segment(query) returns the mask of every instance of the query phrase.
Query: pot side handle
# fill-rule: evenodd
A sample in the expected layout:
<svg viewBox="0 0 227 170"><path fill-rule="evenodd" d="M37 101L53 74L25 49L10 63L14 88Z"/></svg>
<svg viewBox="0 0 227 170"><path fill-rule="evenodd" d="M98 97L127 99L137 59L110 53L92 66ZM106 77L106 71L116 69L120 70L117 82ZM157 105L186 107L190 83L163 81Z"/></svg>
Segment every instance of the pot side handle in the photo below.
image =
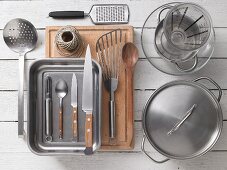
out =
<svg viewBox="0 0 227 170"><path fill-rule="evenodd" d="M162 12L173 7L172 5L166 4L163 8L158 14L157 19L158 19L158 23L162 22L161 21L161 16Z"/></svg>
<svg viewBox="0 0 227 170"><path fill-rule="evenodd" d="M208 77L201 77L199 78L198 78L192 81L196 82L202 80L207 80L211 83L216 87L217 87L217 88L219 92L217 99L219 103L220 102L222 95L222 91L220 86L212 79Z"/></svg>
<svg viewBox="0 0 227 170"><path fill-rule="evenodd" d="M141 149L144 154L150 159L156 163L164 163L168 161L170 160L168 158L160 161L156 160L149 155L146 151L144 147L145 142L145 138L146 136L144 132L143 137L141 144Z"/></svg>
<svg viewBox="0 0 227 170"><path fill-rule="evenodd" d="M196 67L198 63L198 59L196 54L192 59L194 59L193 65L189 68L187 69L181 68L179 64L177 63L173 63L176 64L176 68L180 71L184 72L188 72L193 71ZM186 61L182 62L180 63L183 63L188 62Z"/></svg>

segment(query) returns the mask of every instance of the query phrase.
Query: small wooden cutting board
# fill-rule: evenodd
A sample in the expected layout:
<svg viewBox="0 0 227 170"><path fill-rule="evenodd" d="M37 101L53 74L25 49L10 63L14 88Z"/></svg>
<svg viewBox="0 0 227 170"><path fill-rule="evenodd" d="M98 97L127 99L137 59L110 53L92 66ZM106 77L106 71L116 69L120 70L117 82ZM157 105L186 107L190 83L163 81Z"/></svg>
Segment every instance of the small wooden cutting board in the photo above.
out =
<svg viewBox="0 0 227 170"><path fill-rule="evenodd" d="M102 116L101 139L101 146L100 150L105 151L109 151L130 150L134 148L134 144L133 135L134 131L133 126L134 121L133 114L133 88L132 77L128 77L124 66L123 61L120 67L119 83L117 91L115 92L116 112L116 140L111 141L109 137L109 93L104 86L104 83L102 86ZM120 25L114 26L74 26L79 32L82 38L85 43L85 48L89 44L91 48L91 53L93 59L97 60L95 48L97 39L104 34L118 28L122 29L123 33L126 37L126 42L133 42L133 27L126 25ZM63 57L57 51L54 44L54 41L56 33L61 27L59 26L47 26L46 29L46 57L50 58L59 57ZM84 58L85 51L82 56Z"/></svg>

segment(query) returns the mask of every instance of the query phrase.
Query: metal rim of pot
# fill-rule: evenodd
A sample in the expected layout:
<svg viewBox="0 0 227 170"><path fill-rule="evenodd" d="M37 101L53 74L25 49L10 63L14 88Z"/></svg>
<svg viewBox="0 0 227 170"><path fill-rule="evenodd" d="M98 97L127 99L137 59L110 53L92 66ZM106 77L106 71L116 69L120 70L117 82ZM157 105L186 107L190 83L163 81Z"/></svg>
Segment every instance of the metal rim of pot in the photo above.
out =
<svg viewBox="0 0 227 170"><path fill-rule="evenodd" d="M158 25L155 31L155 33L154 46L157 52L163 59L168 61L176 65L176 68L180 71L185 72L189 72L195 69L198 63L198 59L197 55L198 51L195 51L191 52L190 56L189 57L177 60L175 59L171 59L165 56L159 49L160 48L164 48L160 46L161 42L160 41L160 36L164 36L162 35L164 34L160 35L159 36L160 32L163 32L163 19ZM193 62L192 66L189 68L185 69L180 67L180 63L184 63L189 61L192 60ZM169 7L165 7L167 8L164 8L164 10L167 9L169 9ZM176 54L171 54L174 55Z"/></svg>
<svg viewBox="0 0 227 170"><path fill-rule="evenodd" d="M206 77L201 77L192 81L188 81L184 80L173 81L162 86L155 91L151 96L148 101L143 110L143 119L142 123L143 127L143 137L141 145L141 149L142 151L148 158L157 163L163 163L171 159L176 159L181 160L188 159L201 156L202 155L203 155L209 151L210 151L217 141L220 136L222 130L223 122L223 117L221 108L220 103L219 104L222 95L222 91L220 87L215 81L210 78ZM147 114L147 108L149 104L156 95L164 88L171 84L175 83L175 85L182 83L184 82L185 83L190 83L198 87L203 90L210 96L211 96L212 101L214 101L217 107L218 112L217 113L217 117L219 121L216 122L218 131L215 137L211 143L209 143L208 147L204 150L203 151L190 156L183 157L179 157L172 155L170 155L164 152L158 147L156 145L149 137L146 127L145 122L145 118ZM155 160L157 159L151 157L147 151L145 150L145 146L144 146L146 138L153 147L157 151L162 155L167 157L166 159L162 160ZM218 97L215 96L207 87L200 83L198 83L196 82L201 80L206 80L213 84L218 90Z"/></svg>
<svg viewBox="0 0 227 170"><path fill-rule="evenodd" d="M206 65L209 60L208 60L200 65L201 63L197 61L196 56L194 59L194 64L192 64L192 67L186 69L179 66L179 63L172 63L176 65L177 70L178 70L182 73L172 73L171 71L167 71L162 69L158 66L155 64L149 59L150 57L146 51L145 40L144 41L145 37L144 39L145 32L145 28L148 27L147 24L152 16L158 12L158 13L156 16L158 24L161 20L161 16L162 12L168 9L173 8L173 7L182 3L188 3L186 2L181 2L177 1L179 2L173 2L167 3L153 10L148 16L145 21L143 25L143 28L141 32L141 38L140 36L142 48L145 55L148 60L154 67L163 72L169 74L173 75L180 74L187 74L191 72L197 71L205 65ZM213 53L213 49L212 51L208 57L209 59L212 55ZM215 38L215 31L214 33L214 40ZM214 32L214 29L213 30Z"/></svg>
<svg viewBox="0 0 227 170"><path fill-rule="evenodd" d="M191 53L190 57L184 58L186 59L181 59L181 61L178 61L174 59L170 59L168 58L160 51L159 50L156 40L157 42L157 40L155 37L154 43L155 41L155 48L162 58L166 60L175 64L177 69L180 71L185 72L189 72L195 69L198 63L198 59L196 54L197 54L198 50L197 52L191 52ZM168 9L168 10L175 7L186 3L180 2L176 2L176 3L173 7L171 4L168 6L164 6L163 9L162 9L157 17L158 19L158 23L159 23L157 27L156 29L155 34L158 34L157 31L158 30L160 29L157 29L159 27L161 27L162 31L160 32L164 32L163 30L163 26L164 18L161 22L161 13L166 10ZM187 60L192 60L194 61L191 67L186 69L180 67L179 63L183 63L189 61ZM186 4L188 4L187 2ZM158 36L154 36L156 37Z"/></svg>
<svg viewBox="0 0 227 170"><path fill-rule="evenodd" d="M173 12L178 10L179 7L186 6L192 6L189 8L193 8L197 10L198 11L200 11L208 24L209 28L208 31L208 35L205 40L201 45L200 47L196 47L194 50L198 49L205 45L209 39L210 35L211 35L211 31L213 26L212 19L210 15L207 10L200 5L196 4L197 3L187 2L184 2L180 3L171 8L166 15L166 20L169 15L170 17L172 12L173 14ZM169 32L165 29L164 29L164 33L168 39L170 43L174 46L175 46L171 41L169 38L168 33ZM165 28L166 28L166 24L168 23L164 22L163 24L164 28ZM185 48L184 50L186 50ZM190 49L189 51L191 51Z"/></svg>
<svg viewBox="0 0 227 170"><path fill-rule="evenodd" d="M195 3L187 2L176 2L176 4L173 4L173 7L171 3L168 5L163 7L163 8L160 12L157 17L158 19L158 23L159 23L156 29L155 34L159 34L157 32L157 30L162 29L164 29L160 32L164 32L165 35L167 35L167 33L165 29L164 28L165 23L164 20L166 19L161 20L161 16L162 12L166 10L170 10L166 15L167 17L170 12L174 10L175 10L179 7L185 5L191 5L197 8L201 9L202 12L206 14L207 15L205 15L210 25L209 35L208 37L210 37L211 31L212 33L212 30L215 37L215 33L213 27L212 29L213 23L212 25L212 20L208 12L202 7ZM198 60L197 55L198 51L191 52L190 56L184 59L179 60L179 61L175 59L170 59L163 54L162 53L159 49L155 38L154 43L155 41L155 48L157 51L161 56L163 58L166 60L171 62L176 65L176 68L180 71L185 72L189 72L193 71L196 67L198 63ZM181 68L180 63L184 63L190 60L194 61L193 62L192 66L189 68L183 69L185 68ZM204 43L200 48L206 44L207 43ZM205 41L209 41L210 38L209 38ZM157 29L158 27L162 27L158 29ZM174 44L171 45L175 46ZM198 47L197 50L199 50ZM170 42L171 44L171 41Z"/></svg>

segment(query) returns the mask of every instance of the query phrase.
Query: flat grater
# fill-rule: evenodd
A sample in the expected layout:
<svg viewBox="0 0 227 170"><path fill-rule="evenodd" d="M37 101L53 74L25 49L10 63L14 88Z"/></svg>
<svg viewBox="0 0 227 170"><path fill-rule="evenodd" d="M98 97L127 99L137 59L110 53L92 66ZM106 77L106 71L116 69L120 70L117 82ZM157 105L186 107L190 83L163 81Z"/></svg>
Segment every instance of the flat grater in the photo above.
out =
<svg viewBox="0 0 227 170"><path fill-rule="evenodd" d="M93 5L89 13L85 13L84 11L54 11L49 13L49 15L50 17L62 19L67 18L81 18L90 17L93 23L97 25L98 24L124 24L128 23L129 19L129 8L127 4L95 4L97 5Z"/></svg>

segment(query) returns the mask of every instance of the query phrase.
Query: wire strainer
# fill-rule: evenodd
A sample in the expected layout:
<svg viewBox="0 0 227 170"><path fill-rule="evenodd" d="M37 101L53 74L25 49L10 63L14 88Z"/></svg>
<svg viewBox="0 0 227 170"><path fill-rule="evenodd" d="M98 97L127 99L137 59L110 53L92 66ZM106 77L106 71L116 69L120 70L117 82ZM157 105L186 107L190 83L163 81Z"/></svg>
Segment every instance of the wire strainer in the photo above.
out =
<svg viewBox="0 0 227 170"><path fill-rule="evenodd" d="M205 44L208 40L211 32L211 27L212 25L211 18L207 11L200 6L197 5L192 3L183 3L179 5L177 5L170 10L167 14L166 19L165 17L163 28L164 26L164 33L168 41L174 46L182 50L186 50L190 51L195 50L199 48Z"/></svg>
<svg viewBox="0 0 227 170"><path fill-rule="evenodd" d="M146 57L151 64L159 70L166 73L174 75L181 75L191 73L197 71L206 65L212 55L214 50L215 36L211 18L208 12L203 8L196 4L192 3L183 3L176 2L164 4L153 11L151 13L147 18L143 26L141 36L141 40L142 48Z"/></svg>

